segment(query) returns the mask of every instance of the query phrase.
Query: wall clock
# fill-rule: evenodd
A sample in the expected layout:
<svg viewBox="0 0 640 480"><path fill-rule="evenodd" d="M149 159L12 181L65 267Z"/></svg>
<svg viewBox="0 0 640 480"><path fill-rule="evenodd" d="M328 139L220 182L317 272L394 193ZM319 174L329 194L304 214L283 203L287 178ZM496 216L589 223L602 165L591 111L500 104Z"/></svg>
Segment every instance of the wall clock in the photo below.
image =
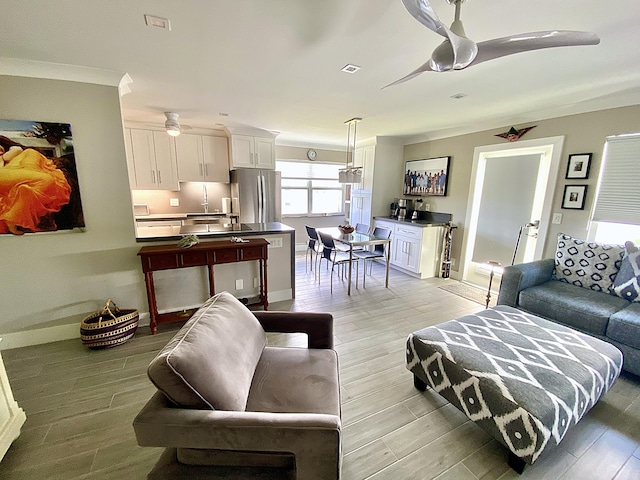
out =
<svg viewBox="0 0 640 480"><path fill-rule="evenodd" d="M308 159L313 161L314 160L317 158L317 153L315 150L311 149L310 148L307 152L307 155Z"/></svg>

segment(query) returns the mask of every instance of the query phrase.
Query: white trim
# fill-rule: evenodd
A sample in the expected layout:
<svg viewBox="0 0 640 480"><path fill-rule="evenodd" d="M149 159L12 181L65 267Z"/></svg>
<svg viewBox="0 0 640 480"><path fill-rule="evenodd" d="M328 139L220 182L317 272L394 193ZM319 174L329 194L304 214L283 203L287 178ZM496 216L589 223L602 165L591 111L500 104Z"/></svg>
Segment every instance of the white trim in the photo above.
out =
<svg viewBox="0 0 640 480"><path fill-rule="evenodd" d="M0 75L28 77L79 82L119 87L126 90L126 84L133 82L126 72L118 72L95 68L64 64L35 61L10 58L0 57Z"/></svg>
<svg viewBox="0 0 640 480"><path fill-rule="evenodd" d="M10 349L36 345L71 339L80 338L80 323L68 324L20 331L2 334L2 342L0 342L0 351ZM268 299L270 303L288 300L292 300L292 288L279 291L273 291L268 293ZM139 321L139 327L149 326L150 320L149 312L140 312ZM202 304L191 307L185 307L185 309L192 308L199 308Z"/></svg>
<svg viewBox="0 0 640 480"><path fill-rule="evenodd" d="M527 155L532 154L542 154L547 163L548 169L540 168L538 180L542 177L547 176L547 183L544 195L536 193L535 203L542 202L542 211L534 255L534 259L542 258L546 241L548 228L550 223L554 194L558 178L564 140L564 136L557 136L512 143L482 146L474 148L474 156L465 221L465 232L460 260L462 267L462 279L466 279L472 262L466 260L472 258L473 244L468 240L475 237L477 226L477 221L484 176L482 174L487 158Z"/></svg>

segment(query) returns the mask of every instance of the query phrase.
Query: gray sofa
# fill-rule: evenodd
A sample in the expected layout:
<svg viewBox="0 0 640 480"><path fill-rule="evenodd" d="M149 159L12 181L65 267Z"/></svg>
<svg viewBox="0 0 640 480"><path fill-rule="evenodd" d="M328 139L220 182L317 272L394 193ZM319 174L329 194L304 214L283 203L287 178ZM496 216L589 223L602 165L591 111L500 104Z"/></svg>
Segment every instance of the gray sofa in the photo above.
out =
<svg viewBox="0 0 640 480"><path fill-rule="evenodd" d="M585 286L580 286L559 278L556 274L556 262L561 266L562 258L537 261L506 267L503 274L497 305L507 305L568 326L611 343L621 350L624 356L623 369L636 375L640 375L640 303L628 301L607 291L597 291ZM617 262L623 257L616 252L611 258L611 262Z"/></svg>

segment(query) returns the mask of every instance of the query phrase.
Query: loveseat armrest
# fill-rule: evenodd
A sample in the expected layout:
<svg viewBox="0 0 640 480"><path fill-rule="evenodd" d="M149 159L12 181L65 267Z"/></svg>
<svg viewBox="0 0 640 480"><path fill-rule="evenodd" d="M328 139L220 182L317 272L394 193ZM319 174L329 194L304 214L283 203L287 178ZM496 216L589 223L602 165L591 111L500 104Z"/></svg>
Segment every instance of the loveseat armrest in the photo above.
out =
<svg viewBox="0 0 640 480"><path fill-rule="evenodd" d="M497 304L518 307L518 299L520 291L538 285L540 285L552 279L555 266L555 259L544 259L536 261L515 265L505 267L502 277Z"/></svg>
<svg viewBox="0 0 640 480"><path fill-rule="evenodd" d="M333 316L329 313L303 312L269 311L254 311L253 313L261 324L265 331L269 332L290 333L306 333L308 337L308 348L321 349L329 349L333 348Z"/></svg>

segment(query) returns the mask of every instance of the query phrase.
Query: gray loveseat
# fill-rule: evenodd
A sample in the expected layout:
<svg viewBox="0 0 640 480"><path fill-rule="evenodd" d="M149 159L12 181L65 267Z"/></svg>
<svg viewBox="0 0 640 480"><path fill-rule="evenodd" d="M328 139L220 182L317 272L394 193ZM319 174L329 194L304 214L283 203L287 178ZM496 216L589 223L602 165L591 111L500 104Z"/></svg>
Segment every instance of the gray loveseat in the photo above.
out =
<svg viewBox="0 0 640 480"><path fill-rule="evenodd" d="M589 243L560 233L555 259L547 259L506 267L503 274L497 305L507 305L568 326L611 343L621 350L624 356L623 369L636 375L640 375L640 306L633 292L637 285L637 278L628 275L628 261L630 256L634 264L633 271L637 272L638 252L625 254L624 247ZM623 276L632 279L624 283L620 280ZM633 296L636 301L625 300ZM616 282L619 271L621 275ZM617 285L615 293L612 288Z"/></svg>

